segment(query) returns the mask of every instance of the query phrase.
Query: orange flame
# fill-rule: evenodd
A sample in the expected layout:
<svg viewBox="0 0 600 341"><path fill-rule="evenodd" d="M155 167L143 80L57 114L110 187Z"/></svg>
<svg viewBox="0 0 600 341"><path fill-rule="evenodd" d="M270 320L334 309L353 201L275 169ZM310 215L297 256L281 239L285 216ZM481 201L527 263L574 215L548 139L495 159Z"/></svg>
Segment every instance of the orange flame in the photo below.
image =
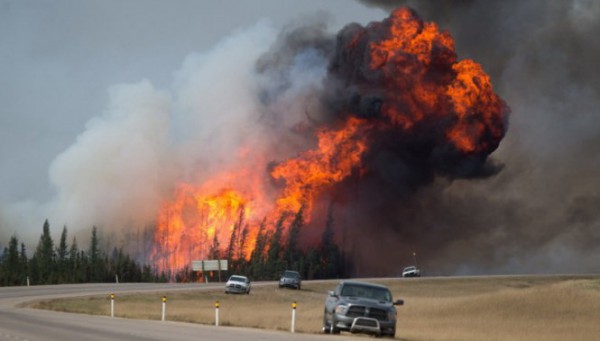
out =
<svg viewBox="0 0 600 341"><path fill-rule="evenodd" d="M345 123L343 127L337 130L331 130L321 129L318 133L318 148L300 154L297 158L286 161L280 164L270 173L274 179L283 179L286 185L281 196L277 201L278 212L297 212L304 204L307 214L307 222L310 218L314 199L323 191L346 178L359 166L361 157L366 148L366 142L362 138L363 129L361 120L354 118L350 118Z"/></svg>

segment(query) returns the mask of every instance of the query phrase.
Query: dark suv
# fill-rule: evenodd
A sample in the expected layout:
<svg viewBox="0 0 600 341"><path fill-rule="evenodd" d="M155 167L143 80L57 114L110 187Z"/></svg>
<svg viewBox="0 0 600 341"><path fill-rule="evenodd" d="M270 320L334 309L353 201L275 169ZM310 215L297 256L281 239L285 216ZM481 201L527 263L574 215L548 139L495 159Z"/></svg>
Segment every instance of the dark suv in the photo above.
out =
<svg viewBox="0 0 600 341"><path fill-rule="evenodd" d="M379 336L383 335L386 336L395 337L397 313L395 305L403 305L403 300L392 301L392 295L390 291L387 287L380 285L362 282L346 281L342 281L336 286L335 290L329 292L325 302L323 325L323 331L326 333L339 334L341 330L348 331L354 333L358 332L372 334Z"/></svg>
<svg viewBox="0 0 600 341"><path fill-rule="evenodd" d="M301 288L301 277L298 271L285 270L280 278L279 283L279 288L288 287L288 288L292 288L300 290Z"/></svg>

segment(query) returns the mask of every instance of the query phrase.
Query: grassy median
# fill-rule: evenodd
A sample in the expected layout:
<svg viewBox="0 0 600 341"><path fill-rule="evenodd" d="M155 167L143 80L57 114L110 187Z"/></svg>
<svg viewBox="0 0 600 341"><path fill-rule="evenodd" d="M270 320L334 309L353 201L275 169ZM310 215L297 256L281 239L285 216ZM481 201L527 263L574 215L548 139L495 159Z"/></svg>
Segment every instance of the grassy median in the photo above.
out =
<svg viewBox="0 0 600 341"><path fill-rule="evenodd" d="M395 297L405 299L405 305L398 307L397 339L410 340L584 340L597 339L600 334L600 276L495 276L491 277L464 277L368 280L389 286ZM118 295L115 301L115 313L116 317L161 320L162 296L167 295L166 320L206 324L214 324L215 314L214 302L218 300L220 304L220 325L283 330L290 330L292 302L297 301L296 320L296 332L319 333L322 326L323 304L327 290L332 290L337 281L311 282L305 281L301 290L277 289L275 285L254 287L250 295L227 295L221 290L213 291L165 292ZM110 315L110 299L106 295L33 302L30 307L99 315Z"/></svg>

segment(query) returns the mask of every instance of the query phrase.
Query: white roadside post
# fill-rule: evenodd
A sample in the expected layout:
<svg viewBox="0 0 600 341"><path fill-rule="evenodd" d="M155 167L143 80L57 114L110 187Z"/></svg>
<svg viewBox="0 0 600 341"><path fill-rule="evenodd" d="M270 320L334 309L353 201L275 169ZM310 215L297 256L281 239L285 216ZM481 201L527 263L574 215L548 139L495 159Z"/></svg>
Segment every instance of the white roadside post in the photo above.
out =
<svg viewBox="0 0 600 341"><path fill-rule="evenodd" d="M114 304L115 294L113 293L110 294L111 302L111 318L114 317Z"/></svg>
<svg viewBox="0 0 600 341"><path fill-rule="evenodd" d="M30 285L30 283L29 276L26 277L27 287L31 286Z"/></svg>
<svg viewBox="0 0 600 341"><path fill-rule="evenodd" d="M295 333L295 328L296 310L297 304L295 300L292 304L292 312L291 329L291 333Z"/></svg>
<svg viewBox="0 0 600 341"><path fill-rule="evenodd" d="M215 326L219 326L219 307L220 305L218 299L215 303Z"/></svg>
<svg viewBox="0 0 600 341"><path fill-rule="evenodd" d="M161 321L165 321L166 309L166 304L167 300L166 296L163 296L162 299L162 316Z"/></svg>

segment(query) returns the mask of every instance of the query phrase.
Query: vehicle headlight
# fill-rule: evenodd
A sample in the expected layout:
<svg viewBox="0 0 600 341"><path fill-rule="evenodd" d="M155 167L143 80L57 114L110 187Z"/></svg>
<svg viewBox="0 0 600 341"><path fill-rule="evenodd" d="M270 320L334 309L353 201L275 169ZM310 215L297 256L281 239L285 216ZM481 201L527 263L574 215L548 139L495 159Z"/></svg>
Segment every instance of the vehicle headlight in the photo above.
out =
<svg viewBox="0 0 600 341"><path fill-rule="evenodd" d="M388 320L396 320L397 318L397 311L395 309L391 309L393 310L388 311Z"/></svg>
<svg viewBox="0 0 600 341"><path fill-rule="evenodd" d="M335 310L336 313L341 315L345 315L347 312L349 307L345 305L338 305Z"/></svg>

